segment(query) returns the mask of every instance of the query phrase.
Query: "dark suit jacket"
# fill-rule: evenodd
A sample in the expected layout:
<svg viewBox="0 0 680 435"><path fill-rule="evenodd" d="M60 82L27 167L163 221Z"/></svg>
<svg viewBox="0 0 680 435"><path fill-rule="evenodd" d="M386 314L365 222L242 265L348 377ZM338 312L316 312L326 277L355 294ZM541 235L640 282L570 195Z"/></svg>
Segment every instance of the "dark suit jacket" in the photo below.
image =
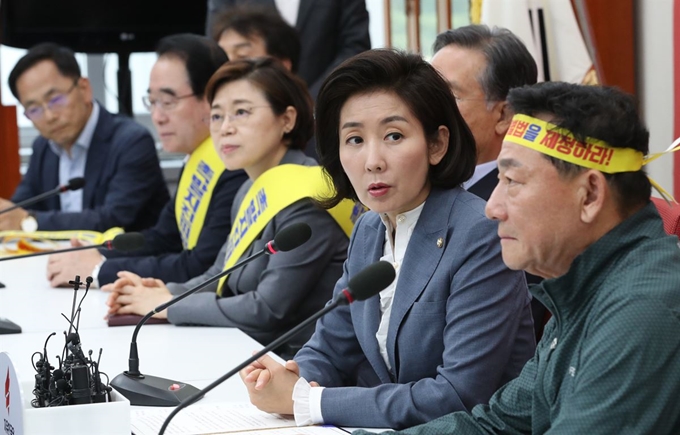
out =
<svg viewBox="0 0 680 435"><path fill-rule="evenodd" d="M496 168L489 173L474 184L468 188L468 191L487 201L490 197L498 182L498 169Z"/></svg>
<svg viewBox="0 0 680 435"><path fill-rule="evenodd" d="M203 273L212 265L231 229L230 212L236 193L247 177L244 171L233 171L225 170L220 176L214 189L206 214L204 223L196 244L192 250L184 250L175 215L175 198L167 203L155 226L142 232L145 239L145 246L143 250L122 254L112 251L100 252L108 258L101 267L98 278L100 286L117 280L117 271L127 270L142 276L148 276L160 279L166 282L184 282Z"/></svg>
<svg viewBox="0 0 680 435"><path fill-rule="evenodd" d="M112 114L100 105L100 113L87 155L84 176L86 181L83 191L83 212L61 212L60 197L56 196L28 207L35 212L40 230L63 230L74 229L104 231L119 225L129 231L140 230L155 225L163 206L168 202L169 196L161 170L153 138L146 129L129 118ZM40 136L33 142L33 151L27 171L11 200L16 203L52 189L59 185L59 158L51 149L46 138Z"/></svg>
<svg viewBox="0 0 680 435"><path fill-rule="evenodd" d="M296 25L301 41L301 54L298 74L307 82L311 94L315 98L323 81L330 72L343 61L354 55L371 48L369 32L369 17L365 4L365 0L300 0L299 10ZM218 11L238 4L249 3L267 5L276 8L274 0L208 0L208 11L207 28L209 32L211 24L211 15Z"/></svg>
<svg viewBox="0 0 680 435"><path fill-rule="evenodd" d="M471 410L474 405L487 402L496 389L519 374L526 361L533 355L535 346L530 308L530 299L523 273L510 270L503 264L496 223L484 217L484 201L460 188L447 190L433 189L426 202L408 244L395 291L389 323L386 347L392 370L388 369L380 353L376 335L381 317L379 296L336 309L319 320L314 335L295 357L303 377L326 387L321 396L321 412L326 423L343 426L403 428L426 422L453 411ZM336 294L346 288L349 280L365 267L381 258L385 239L385 228L376 212L367 212L357 223L352 236L343 275L335 287Z"/></svg>

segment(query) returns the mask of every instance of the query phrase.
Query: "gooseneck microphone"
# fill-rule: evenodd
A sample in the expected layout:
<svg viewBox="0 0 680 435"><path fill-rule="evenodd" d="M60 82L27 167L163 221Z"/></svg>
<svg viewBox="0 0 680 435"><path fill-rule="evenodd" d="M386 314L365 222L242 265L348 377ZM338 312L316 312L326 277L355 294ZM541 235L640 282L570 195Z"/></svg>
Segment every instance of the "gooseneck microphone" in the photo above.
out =
<svg viewBox="0 0 680 435"><path fill-rule="evenodd" d="M347 288L342 291L322 309L277 339L224 375L178 405L167 417L158 434L163 435L172 418L181 410L197 401L210 391L218 386L238 372L272 350L284 344L311 323L337 307L370 298L389 286L395 278L395 270L390 262L379 261L366 267L349 281Z"/></svg>
<svg viewBox="0 0 680 435"><path fill-rule="evenodd" d="M116 390L130 401L131 405L146 406L175 406L200 391L193 386L176 381L142 374L139 370L139 360L137 344L137 336L140 329L153 315L162 311L213 283L237 269L263 255L271 255L292 250L305 243L311 236L311 228L306 223L296 223L284 228L276 234L274 240L268 242L262 250L238 262L232 267L227 269L169 301L158 306L141 318L134 330L130 346L129 369L113 379L111 384Z"/></svg>
<svg viewBox="0 0 680 435"><path fill-rule="evenodd" d="M44 200L70 190L78 190L84 187L85 183L85 179L81 177L70 179L68 183L64 185L56 187L56 188L38 195L15 204L7 209L0 210L0 215L18 208L22 208Z"/></svg>
<svg viewBox="0 0 680 435"><path fill-rule="evenodd" d="M0 262L15 259L29 258L39 256L64 253L89 249L102 248L108 250L115 250L123 252L133 251L141 248L144 244L144 236L140 233L132 232L117 235L114 239L105 242L101 244L67 248L67 249L39 252L30 254L7 257L0 258Z"/></svg>

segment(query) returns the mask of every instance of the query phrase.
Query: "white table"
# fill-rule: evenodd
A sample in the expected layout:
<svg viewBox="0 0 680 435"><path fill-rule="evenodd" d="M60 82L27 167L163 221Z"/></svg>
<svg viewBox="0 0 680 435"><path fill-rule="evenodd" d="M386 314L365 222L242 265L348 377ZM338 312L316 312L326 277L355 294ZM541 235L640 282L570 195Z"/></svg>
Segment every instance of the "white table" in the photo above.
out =
<svg viewBox="0 0 680 435"><path fill-rule="evenodd" d="M0 262L0 279L7 287L0 290L0 317L8 318L21 326L23 330L22 334L0 335L0 350L9 353L15 365L21 383L34 381L35 372L31 364L31 355L37 351L42 351L45 340L52 331L58 334L50 339L47 354L53 366L57 362L55 355L61 355L64 342L63 331L68 330L68 323L59 313L70 316L74 290L50 288L45 275L47 256L28 259ZM167 325L144 325L138 336L138 343L141 373L173 379L191 384L198 388L204 387L250 356L253 350L262 349L261 345L239 330L234 328L180 327ZM130 342L134 326L109 327L104 319L107 309L104 303L108 295L95 289L89 292L82 305L79 332L84 352L93 349L93 360L98 355L99 347L103 348L101 370L112 378L127 369ZM247 402L249 396L239 377L235 376L208 394L201 402ZM24 391L25 399L30 400L30 391ZM79 301L85 291L78 291Z"/></svg>
<svg viewBox="0 0 680 435"><path fill-rule="evenodd" d="M68 323L60 314L61 312L70 317L74 291L67 288L51 288L46 277L47 256L38 257L0 262L0 282L5 284L6 288L0 290L0 317L5 317L22 326L23 332L59 331L68 327ZM89 291L81 307L80 329L107 328L107 324L104 318L106 311L105 302L108 294L95 289ZM84 290L79 290L77 299L78 303L82 297ZM81 281L85 281L86 276L81 276ZM0 346L2 341L5 336L0 336Z"/></svg>

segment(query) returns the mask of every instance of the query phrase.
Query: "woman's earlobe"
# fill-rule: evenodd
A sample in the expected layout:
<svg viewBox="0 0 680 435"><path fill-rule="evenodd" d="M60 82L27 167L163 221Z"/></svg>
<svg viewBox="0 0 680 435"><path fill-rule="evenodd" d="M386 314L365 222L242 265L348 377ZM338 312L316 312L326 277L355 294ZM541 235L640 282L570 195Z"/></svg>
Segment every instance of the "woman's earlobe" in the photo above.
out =
<svg viewBox="0 0 680 435"><path fill-rule="evenodd" d="M437 165L443 158L446 154L449 145L450 133L448 127L441 125L443 126L439 126L437 140L429 146L429 163L432 165Z"/></svg>
<svg viewBox="0 0 680 435"><path fill-rule="evenodd" d="M291 132L295 127L296 122L297 118L297 110L292 106L288 106L285 111L283 116L287 117L285 119L284 133L286 134Z"/></svg>

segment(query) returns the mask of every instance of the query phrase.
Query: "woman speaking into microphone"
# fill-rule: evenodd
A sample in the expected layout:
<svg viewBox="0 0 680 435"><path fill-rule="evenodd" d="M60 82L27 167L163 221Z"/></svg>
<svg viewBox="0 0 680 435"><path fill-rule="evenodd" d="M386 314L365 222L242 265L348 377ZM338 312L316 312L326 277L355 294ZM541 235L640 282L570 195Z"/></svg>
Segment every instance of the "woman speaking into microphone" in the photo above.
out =
<svg viewBox="0 0 680 435"><path fill-rule="evenodd" d="M386 50L370 50L347 60L329 75L318 94L316 110L317 150L321 164L333 182L335 193L324 202L329 208L349 199L358 200L371 210L361 216L354 229L343 274L334 291L340 292L360 270L378 260L393 262L398 277L378 296L336 309L318 321L314 334L294 358L282 366L266 355L241 372L252 402L264 411L295 415L298 424L333 424L342 426L402 428L422 423L457 410L471 410L474 405L487 402L496 389L519 374L526 361L533 356L535 344L529 297L523 272L509 270L502 262L497 224L484 216L485 201L462 189L461 184L473 174L476 157L474 140L460 113L448 85L432 67L419 56Z"/></svg>
<svg viewBox="0 0 680 435"><path fill-rule="evenodd" d="M360 209L351 201L344 201L328 210L316 206L313 199L333 194L318 164L301 151L313 134L312 101L303 82L271 58L227 62L213 75L206 88L206 97L211 105L210 130L214 144L228 170L244 169L249 178L237 193L231 215L232 230L214 265L202 275L184 283L169 283L124 272L119 273L119 280L102 289L113 292L108 301L110 314L145 314L157 306L232 266L239 260L259 251L283 228L299 222L308 224L313 232L310 240L290 252L260 257L200 292L179 302L155 316L168 319L170 323L237 327L261 343L268 344L322 307L331 298L334 285L341 275L353 222ZM276 352L290 358L312 334L312 327Z"/></svg>

